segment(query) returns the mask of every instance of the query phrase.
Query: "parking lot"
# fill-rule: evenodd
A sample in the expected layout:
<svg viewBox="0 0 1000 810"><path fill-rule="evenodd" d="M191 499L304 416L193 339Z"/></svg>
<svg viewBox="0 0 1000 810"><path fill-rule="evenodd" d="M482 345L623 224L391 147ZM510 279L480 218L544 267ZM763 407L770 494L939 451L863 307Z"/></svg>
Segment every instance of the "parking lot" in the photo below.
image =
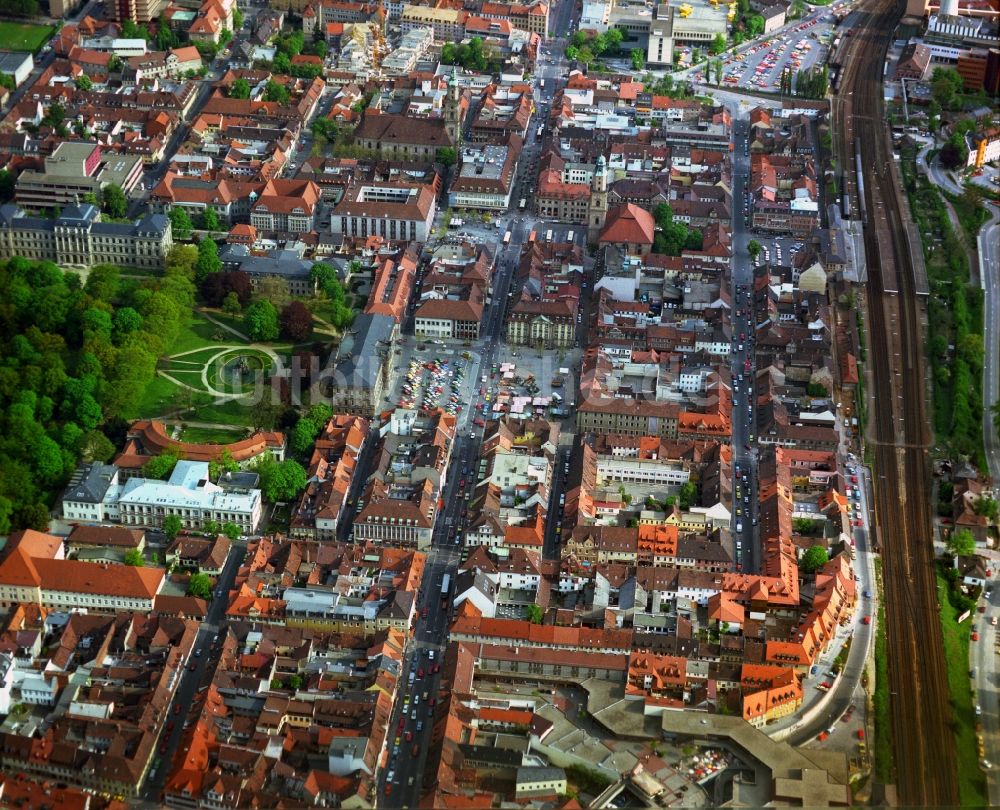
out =
<svg viewBox="0 0 1000 810"><path fill-rule="evenodd" d="M403 337L394 359L395 368L391 388L386 393L385 406L432 410L439 407L458 416L460 429L465 420L474 389L472 385L480 357L475 349L456 345L446 345L443 341L417 340L412 337Z"/></svg>
<svg viewBox="0 0 1000 810"><path fill-rule="evenodd" d="M751 237L761 244L762 250L758 257L756 262L758 266L765 264L779 267L791 265L792 260L796 253L804 248L804 242L791 237L770 237L755 233Z"/></svg>
<svg viewBox="0 0 1000 810"><path fill-rule="evenodd" d="M787 68L794 73L808 70L824 63L832 33L832 14L827 14L820 18L806 20L778 35L764 40L741 53L728 57L724 62L723 84L732 87L772 91L779 89L782 72ZM700 71L694 75L695 81L703 81L703 76Z"/></svg>

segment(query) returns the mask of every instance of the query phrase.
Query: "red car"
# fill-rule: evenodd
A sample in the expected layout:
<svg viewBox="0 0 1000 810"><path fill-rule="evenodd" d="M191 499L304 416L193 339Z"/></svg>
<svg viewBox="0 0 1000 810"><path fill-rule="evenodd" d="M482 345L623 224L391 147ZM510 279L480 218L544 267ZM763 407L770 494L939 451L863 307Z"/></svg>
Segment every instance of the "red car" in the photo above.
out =
<svg viewBox="0 0 1000 810"><path fill-rule="evenodd" d="M405 735L405 738L407 742L411 742L413 738L413 732L411 731L407 731Z"/></svg>
<svg viewBox="0 0 1000 810"><path fill-rule="evenodd" d="M412 754L414 757L418 757L419 755L420 748L419 744L414 744L413 748L412 749Z"/></svg>
<svg viewBox="0 0 1000 810"><path fill-rule="evenodd" d="M428 608L429 607L425 606L422 611L422 616L423 618L427 618L428 612Z"/></svg>
<svg viewBox="0 0 1000 810"><path fill-rule="evenodd" d="M971 640L974 642L978 642L979 638L979 636L978 632L973 632L971 635Z"/></svg>
<svg viewBox="0 0 1000 810"><path fill-rule="evenodd" d="M172 720L167 723L166 727L166 731L169 732L173 731L175 724L173 720Z"/></svg>
<svg viewBox="0 0 1000 810"><path fill-rule="evenodd" d="M177 703L179 704L175 704L174 709L174 715L179 715L181 712L181 704Z"/></svg>
<svg viewBox="0 0 1000 810"><path fill-rule="evenodd" d="M423 668L419 668L417 672L417 677L422 678L423 678L425 674Z"/></svg>
<svg viewBox="0 0 1000 810"><path fill-rule="evenodd" d="M429 701L429 706L433 707L434 706L436 705L436 698L432 697Z"/></svg>
<svg viewBox="0 0 1000 810"><path fill-rule="evenodd" d="M386 783L385 785L384 794L388 797L391 793L391 783Z"/></svg>
<svg viewBox="0 0 1000 810"><path fill-rule="evenodd" d="M871 617L869 616L864 616L862 620L865 625L870 625L871 623Z"/></svg>
<svg viewBox="0 0 1000 810"><path fill-rule="evenodd" d="M402 732L405 726L405 717L400 717L398 728L399 731Z"/></svg>

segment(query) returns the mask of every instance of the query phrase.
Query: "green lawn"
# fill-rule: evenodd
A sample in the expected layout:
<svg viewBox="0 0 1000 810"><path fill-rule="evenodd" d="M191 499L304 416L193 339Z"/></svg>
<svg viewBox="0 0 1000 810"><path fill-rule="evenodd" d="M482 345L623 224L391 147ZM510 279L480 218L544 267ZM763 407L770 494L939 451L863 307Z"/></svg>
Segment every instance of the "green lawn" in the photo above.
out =
<svg viewBox="0 0 1000 810"><path fill-rule="evenodd" d="M975 724L974 703L969 674L969 642L971 620L961 625L956 622L957 614L948 597L949 585L937 570L937 580L940 618L942 629L944 650L954 722L961 807L984 807L988 805L984 775L979 766Z"/></svg>
<svg viewBox="0 0 1000 810"><path fill-rule="evenodd" d="M245 438L246 430L229 430L194 427L185 427L182 432L181 439L185 442L215 444L228 444Z"/></svg>
<svg viewBox="0 0 1000 810"><path fill-rule="evenodd" d="M165 354L172 355L200 348L210 348L228 344L237 344L241 342L237 336L209 321L196 310L189 325L183 328L177 339Z"/></svg>
<svg viewBox="0 0 1000 810"><path fill-rule="evenodd" d="M4 48L15 51L29 51L33 53L39 50L51 37L54 31L53 26L24 23L18 23L7 21L0 21L0 41Z"/></svg>

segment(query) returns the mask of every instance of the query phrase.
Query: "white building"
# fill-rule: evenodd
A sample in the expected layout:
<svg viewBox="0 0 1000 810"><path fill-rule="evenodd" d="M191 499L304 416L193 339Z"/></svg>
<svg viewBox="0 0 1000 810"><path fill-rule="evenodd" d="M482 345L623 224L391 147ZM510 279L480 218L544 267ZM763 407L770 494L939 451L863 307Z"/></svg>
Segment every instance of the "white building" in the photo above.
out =
<svg viewBox="0 0 1000 810"><path fill-rule="evenodd" d="M186 528L200 528L209 520L220 524L230 522L238 525L243 533L252 533L260 523L262 506L260 489L228 490L209 481L209 466L208 462L179 461L167 482L136 478L127 481L118 500L118 509L121 522L127 525L161 527L166 516L177 515Z"/></svg>
<svg viewBox="0 0 1000 810"><path fill-rule="evenodd" d="M0 51L0 74L12 76L15 87L19 87L29 76L34 66L32 54L27 52Z"/></svg>
<svg viewBox="0 0 1000 810"><path fill-rule="evenodd" d="M597 457L597 479L600 486L606 486L613 483L626 483L670 487L681 487L690 480L690 473L680 465L659 459L644 459L604 455Z"/></svg>

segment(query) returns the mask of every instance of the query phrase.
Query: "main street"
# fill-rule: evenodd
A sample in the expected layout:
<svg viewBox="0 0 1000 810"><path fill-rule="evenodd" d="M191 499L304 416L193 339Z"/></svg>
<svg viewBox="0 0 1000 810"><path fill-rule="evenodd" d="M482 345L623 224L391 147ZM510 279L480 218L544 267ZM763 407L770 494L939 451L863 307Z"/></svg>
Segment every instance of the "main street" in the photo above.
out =
<svg viewBox="0 0 1000 810"><path fill-rule="evenodd" d="M750 169L749 152L749 122L745 104L739 103L731 108L733 123L733 162L731 291L733 344L730 357L732 386L732 440L734 471L734 518L732 526L737 566L748 572L757 572L761 558L756 537L757 516L758 508L754 420L755 416L754 309L753 297L754 271L748 248L750 237L748 232L749 200L747 187Z"/></svg>
<svg viewBox="0 0 1000 810"><path fill-rule="evenodd" d="M415 640L408 645L401 679L402 686L391 716L386 766L380 770L376 800L380 806L390 808L417 806L423 791L432 787L425 774L428 752L432 748L433 716L441 683L440 660L446 648L451 612L451 598L442 598L442 579L447 575L453 585L463 547L455 542L456 526L466 510L468 490L461 486L473 487L483 436L471 422L484 397L475 385L482 375L492 376L492 367L499 362L506 311L511 299L509 295L522 248L538 221L532 216L512 210L500 217L502 226L510 230L511 238L507 246L498 246L492 288L491 302L484 315L479 339L472 348L467 377L473 382L473 395L458 417L458 425L442 493L444 508L439 512L418 598ZM543 45L535 78L534 95L537 113L531 125L511 196L513 209L533 185L532 156L537 157L542 145L535 140L538 124L546 122L557 79L565 79L564 45L557 41L550 45L553 62L549 65ZM551 31L568 31L574 8L572 0L562 0L554 6ZM557 556L556 538L551 527L546 539L546 555ZM557 503L558 487L553 485L551 506ZM569 460L564 450L559 455L560 464ZM554 478L564 480L561 468L557 468ZM353 504L360 493L351 491Z"/></svg>

